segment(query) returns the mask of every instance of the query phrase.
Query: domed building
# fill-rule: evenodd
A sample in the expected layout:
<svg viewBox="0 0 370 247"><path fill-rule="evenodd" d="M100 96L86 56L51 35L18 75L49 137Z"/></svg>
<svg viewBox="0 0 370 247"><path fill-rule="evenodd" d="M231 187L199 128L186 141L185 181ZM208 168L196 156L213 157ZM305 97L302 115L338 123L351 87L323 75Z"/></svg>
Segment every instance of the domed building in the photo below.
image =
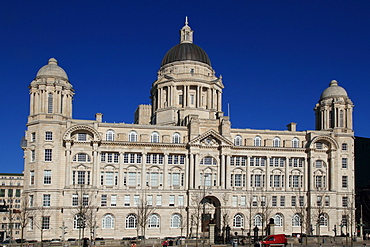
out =
<svg viewBox="0 0 370 247"><path fill-rule="evenodd" d="M96 237L122 239L122 237L143 236L147 238L161 238L168 236L206 237L211 244L224 238L230 233L253 234L253 229L257 229L260 236L266 234L265 228L271 232L290 234L297 233L333 235L333 228L338 229L337 234L349 232L354 229L354 136L352 118L353 105L346 91L335 80L323 91L315 108L316 125L314 130L296 131L296 123L287 124L287 130L232 129L230 119L222 113L222 94L224 86L221 77L216 76L207 53L193 42L193 31L186 22L180 33L180 43L171 48L164 56L155 81L150 89L151 105L139 105L136 111L133 124L103 122L101 112L92 121L72 118L72 102L74 91L66 73L54 58L41 68L30 85L30 110L23 148L25 161L24 174L25 184L24 193L29 203L29 224L25 239L40 239L40 228L44 239L51 239L62 234L62 238Z"/></svg>

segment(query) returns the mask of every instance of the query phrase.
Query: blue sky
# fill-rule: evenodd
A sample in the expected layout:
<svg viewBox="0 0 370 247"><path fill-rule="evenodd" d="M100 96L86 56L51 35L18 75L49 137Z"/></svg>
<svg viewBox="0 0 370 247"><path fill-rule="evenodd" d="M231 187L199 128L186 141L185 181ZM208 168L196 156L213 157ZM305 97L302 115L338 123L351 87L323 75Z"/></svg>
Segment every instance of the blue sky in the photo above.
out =
<svg viewBox="0 0 370 247"><path fill-rule="evenodd" d="M289 122L297 122L297 130L314 130L314 108L322 92L334 78L346 89L354 104L354 127L356 136L370 137L368 101L370 89L370 1L363 0L351 1L300 0L288 1L245 0L241 1L174 1L82 1L3 1L0 10L0 77L2 88L0 92L1 116L1 163L0 172L23 172L23 152L19 144L24 133L29 112L29 96L28 87L38 71L51 57L55 57L67 73L75 90L73 117L77 119L94 119L97 112L103 113L103 121L132 123L136 105L150 103L149 92L163 57L170 48L179 43L179 30L184 24L185 15L189 17L189 25L194 31L194 42L206 51L218 76L222 74L225 87L223 94L223 108L227 116L227 104L230 104L230 115L233 128L247 128L284 130Z"/></svg>

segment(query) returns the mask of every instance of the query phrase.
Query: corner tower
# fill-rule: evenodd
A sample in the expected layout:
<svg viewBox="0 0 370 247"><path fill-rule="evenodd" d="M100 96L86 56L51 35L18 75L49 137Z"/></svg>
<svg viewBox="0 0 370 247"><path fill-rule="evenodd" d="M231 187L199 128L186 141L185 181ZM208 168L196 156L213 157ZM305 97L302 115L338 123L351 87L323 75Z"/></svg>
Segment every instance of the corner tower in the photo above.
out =
<svg viewBox="0 0 370 247"><path fill-rule="evenodd" d="M328 88L325 89L321 95L320 99L315 108L316 120L316 130L333 130L337 132L348 133L353 133L353 120L352 118L354 105L348 96L346 90L338 85L338 83L336 80L332 80Z"/></svg>
<svg viewBox="0 0 370 247"><path fill-rule="evenodd" d="M72 86L68 80L68 77L66 73L58 64L56 59L50 58L47 65L43 66L38 72L35 79L31 83L29 87L30 91L30 112L28 122L44 119L57 120L72 119L72 100L74 95Z"/></svg>
<svg viewBox="0 0 370 247"><path fill-rule="evenodd" d="M188 22L186 17L185 25L180 31L180 43L169 50L163 58L161 66L159 70L157 79L152 85L151 93L152 107L152 114L151 123L161 125L186 125L185 120L188 115L196 115L200 118L207 119L217 119L222 111L222 90L224 87L222 83L222 78L215 77L215 71L212 69L210 59L204 50L193 43L193 30L188 26Z"/></svg>

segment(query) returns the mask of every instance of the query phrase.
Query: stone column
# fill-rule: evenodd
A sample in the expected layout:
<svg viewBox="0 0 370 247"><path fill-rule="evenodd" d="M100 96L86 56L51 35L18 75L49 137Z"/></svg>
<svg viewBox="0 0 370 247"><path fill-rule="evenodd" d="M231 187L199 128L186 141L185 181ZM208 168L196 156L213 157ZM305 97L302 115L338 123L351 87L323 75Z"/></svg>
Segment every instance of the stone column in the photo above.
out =
<svg viewBox="0 0 370 247"><path fill-rule="evenodd" d="M141 187L142 189L146 189L147 188L146 183L150 181L146 181L146 163L147 153L143 153L142 156L141 173Z"/></svg>
<svg viewBox="0 0 370 247"><path fill-rule="evenodd" d="M168 155L169 155L168 153L164 153L164 157L163 172L163 179L162 183L163 189L168 189L170 186L170 184L168 184Z"/></svg>
<svg viewBox="0 0 370 247"><path fill-rule="evenodd" d="M98 187L99 185L99 178L100 174L99 165L98 144L97 142L93 142L93 164L92 175L95 174L95 176L92 176L92 183L93 187Z"/></svg>
<svg viewBox="0 0 370 247"><path fill-rule="evenodd" d="M66 168L65 185L66 187L70 187L71 183L71 178L70 180L71 172L71 143L70 141L66 141Z"/></svg>

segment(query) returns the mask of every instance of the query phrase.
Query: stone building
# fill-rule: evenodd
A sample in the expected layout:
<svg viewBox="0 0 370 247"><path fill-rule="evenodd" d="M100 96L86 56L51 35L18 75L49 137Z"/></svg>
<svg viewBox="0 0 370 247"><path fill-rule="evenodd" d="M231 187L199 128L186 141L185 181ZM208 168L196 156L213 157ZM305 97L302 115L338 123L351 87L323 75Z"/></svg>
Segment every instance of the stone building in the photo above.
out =
<svg viewBox="0 0 370 247"><path fill-rule="evenodd" d="M0 192L0 221L1 225L0 234L0 241L7 239L21 238L20 211L22 207L22 203L21 201L23 189L23 174L13 173L0 173L0 185L1 183Z"/></svg>
<svg viewBox="0 0 370 247"><path fill-rule="evenodd" d="M53 57L41 68L30 85L30 111L24 145L25 169L25 195L28 199L30 208L38 211L27 231L27 238L39 240L41 227L45 240L59 236L67 238L90 234L94 237L115 238L144 235L139 228L143 208L150 211L145 229L145 237L184 236L208 236L209 222L215 223L216 234L222 234L227 226L234 232L245 235L257 225L261 234L270 218L274 219L276 233L300 233L334 235L333 228L337 229L337 234L351 232L353 226L354 192L354 137L352 117L353 104L344 89L333 80L323 92L315 107L316 125L314 130L296 131L296 123L290 123L285 130L236 129L231 127L230 119L222 112L222 78L217 76L205 51L193 43L193 32L186 22L180 33L180 42L166 53L150 91L152 105L139 105L135 113L134 124L103 122L101 113L97 113L95 120L81 120L72 118L72 102L74 91L66 73ZM86 231L79 230L82 217ZM65 226L69 232L64 236Z"/></svg>

